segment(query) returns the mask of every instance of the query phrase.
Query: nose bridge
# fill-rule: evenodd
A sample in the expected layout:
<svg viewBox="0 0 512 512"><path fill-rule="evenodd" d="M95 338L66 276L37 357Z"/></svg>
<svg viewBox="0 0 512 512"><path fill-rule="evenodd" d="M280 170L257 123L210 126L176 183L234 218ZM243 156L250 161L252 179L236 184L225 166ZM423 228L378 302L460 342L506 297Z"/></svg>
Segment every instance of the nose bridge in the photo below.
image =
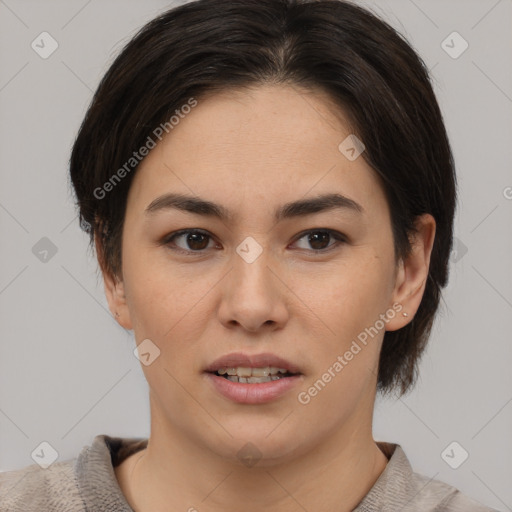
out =
<svg viewBox="0 0 512 512"><path fill-rule="evenodd" d="M286 310L283 302L282 291L279 286L278 280L270 268L274 266L272 262L271 251L265 248L251 237L247 237L236 249L236 253L233 256L233 267L222 293L222 301L220 312L222 321L228 323L236 322L249 330L257 330L260 326L269 322L280 323L284 321Z"/></svg>
<svg viewBox="0 0 512 512"><path fill-rule="evenodd" d="M236 249L236 253L233 258L233 267L232 277L234 281L234 289L238 296L238 300L267 300L274 294L273 285L271 281L272 274L269 269L269 263L271 265L270 250L262 245L251 237L247 237Z"/></svg>

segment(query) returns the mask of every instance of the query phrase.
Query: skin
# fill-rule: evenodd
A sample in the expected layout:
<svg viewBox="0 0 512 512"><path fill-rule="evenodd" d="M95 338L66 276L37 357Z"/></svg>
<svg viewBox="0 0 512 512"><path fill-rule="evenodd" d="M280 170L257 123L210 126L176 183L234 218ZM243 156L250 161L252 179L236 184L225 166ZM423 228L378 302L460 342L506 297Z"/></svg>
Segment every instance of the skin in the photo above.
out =
<svg viewBox="0 0 512 512"><path fill-rule="evenodd" d="M109 307L123 328L133 329L137 344L148 338L162 351L150 366L141 365L150 388L151 430L148 448L129 457L114 470L121 488L134 511L151 512L169 510L240 511L352 510L365 496L385 468L387 459L371 436L378 363L384 328L306 405L299 403L296 395L312 386L350 347L357 335L398 302L409 316L398 313L384 325L387 330L399 329L413 318L423 295L435 232L435 221L429 214L418 218L412 254L404 261L395 260L389 210L380 182L362 157L350 162L337 147L352 132L342 113L321 91L307 91L290 86L264 85L204 98L140 164L129 192L122 242L122 276L103 275ZM272 402L256 405L236 404L216 392L202 373L206 365L229 352L272 352L298 365L303 379L294 389ZM363 211L330 210L274 223L273 210L285 203L335 191L361 204ZM229 222L173 209L145 215L146 206L165 192L192 194L225 206L234 216ZM201 229L212 236L201 240L201 253L194 252L184 236L167 245L160 243L165 236L182 229ZM324 245L312 246L302 231L330 229L346 235L344 244L328 237ZM264 250L254 262L248 264L235 250L248 235L254 238ZM257 447L262 457L253 467L245 466L236 454L248 441Z"/></svg>

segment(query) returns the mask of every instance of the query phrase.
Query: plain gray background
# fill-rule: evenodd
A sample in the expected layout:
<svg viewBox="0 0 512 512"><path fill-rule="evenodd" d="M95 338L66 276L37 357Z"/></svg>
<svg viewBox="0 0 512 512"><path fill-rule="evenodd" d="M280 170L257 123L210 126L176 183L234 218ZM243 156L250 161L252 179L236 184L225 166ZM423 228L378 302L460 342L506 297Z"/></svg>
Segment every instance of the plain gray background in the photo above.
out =
<svg viewBox="0 0 512 512"><path fill-rule="evenodd" d="M98 434L145 437L149 434L149 412L146 382L133 352L134 340L111 317L86 235L80 231L67 176L69 151L92 94L116 53L144 23L173 4L164 1L90 0L0 0L0 471L7 471L35 463L30 454L43 440L52 444L62 461L73 457ZM412 393L397 400L377 400L375 419L375 439L401 443L417 472L450 483L476 499L501 511L512 510L512 276L512 41L512 2L508 0L390 0L361 2L386 19L409 39L431 70L452 143L459 177L460 197L456 225L456 251L452 255L450 283L421 368L421 379ZM59 43L56 51L44 60L30 45L45 30ZM441 454L455 440L470 456L455 470L446 463ZM38 251L45 236L55 247L43 262ZM452 32L456 31L468 43L468 49L455 59L465 42ZM457 446L451 457L456 463L464 452Z"/></svg>

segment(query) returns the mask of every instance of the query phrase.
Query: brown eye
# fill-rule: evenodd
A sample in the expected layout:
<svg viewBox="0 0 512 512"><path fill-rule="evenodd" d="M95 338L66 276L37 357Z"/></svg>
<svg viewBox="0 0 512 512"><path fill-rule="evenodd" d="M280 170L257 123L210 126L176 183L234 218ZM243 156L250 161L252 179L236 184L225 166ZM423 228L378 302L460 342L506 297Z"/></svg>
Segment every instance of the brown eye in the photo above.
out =
<svg viewBox="0 0 512 512"><path fill-rule="evenodd" d="M326 229L324 230L316 229L318 230L311 230L305 233L298 239L296 243L304 239L306 247L300 247L301 249L312 250L315 252L326 252L331 248L340 244L346 241L345 237L340 233ZM330 240L334 240L334 243L329 244Z"/></svg>
<svg viewBox="0 0 512 512"><path fill-rule="evenodd" d="M165 240L165 245L176 246L178 251L191 252L201 252L208 248L208 245L211 240L211 236L204 232L196 230L183 230L172 235ZM180 240L180 243L175 242Z"/></svg>
<svg viewBox="0 0 512 512"><path fill-rule="evenodd" d="M308 242L314 250L318 250L325 249L329 245L328 243L331 237L330 233L323 231L325 232L315 232L308 235Z"/></svg>
<svg viewBox="0 0 512 512"><path fill-rule="evenodd" d="M206 248L208 244L208 236L201 233L189 233L185 239L187 244L191 249L196 250L200 250ZM206 240L206 245L205 243Z"/></svg>

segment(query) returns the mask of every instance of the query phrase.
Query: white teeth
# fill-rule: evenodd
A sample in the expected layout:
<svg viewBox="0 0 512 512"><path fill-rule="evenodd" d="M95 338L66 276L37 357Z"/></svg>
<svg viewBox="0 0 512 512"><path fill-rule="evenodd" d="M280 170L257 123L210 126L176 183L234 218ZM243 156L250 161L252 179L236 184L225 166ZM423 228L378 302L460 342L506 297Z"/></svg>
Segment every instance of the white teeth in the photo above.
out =
<svg viewBox="0 0 512 512"><path fill-rule="evenodd" d="M270 375L270 369L269 367L266 367L262 368L253 368L251 369L252 371L251 375L254 377L266 377Z"/></svg>
<svg viewBox="0 0 512 512"><path fill-rule="evenodd" d="M219 368L217 372L220 375L237 376L242 378L257 377L267 377L271 375L276 375L279 373L284 374L288 372L288 370L284 368L270 367L265 367L258 368L244 367L227 367Z"/></svg>
<svg viewBox="0 0 512 512"><path fill-rule="evenodd" d="M268 382L272 379L268 376L264 376L258 377L254 376L246 379L248 383L261 383Z"/></svg>
<svg viewBox="0 0 512 512"><path fill-rule="evenodd" d="M248 367L238 367L236 373L239 377L251 377L252 373L252 368Z"/></svg>
<svg viewBox="0 0 512 512"><path fill-rule="evenodd" d="M278 375L265 376L261 377L247 377L247 378L235 376L227 375L227 379L233 382L240 383L248 383L252 384L257 383L263 383L281 379L282 377Z"/></svg>

